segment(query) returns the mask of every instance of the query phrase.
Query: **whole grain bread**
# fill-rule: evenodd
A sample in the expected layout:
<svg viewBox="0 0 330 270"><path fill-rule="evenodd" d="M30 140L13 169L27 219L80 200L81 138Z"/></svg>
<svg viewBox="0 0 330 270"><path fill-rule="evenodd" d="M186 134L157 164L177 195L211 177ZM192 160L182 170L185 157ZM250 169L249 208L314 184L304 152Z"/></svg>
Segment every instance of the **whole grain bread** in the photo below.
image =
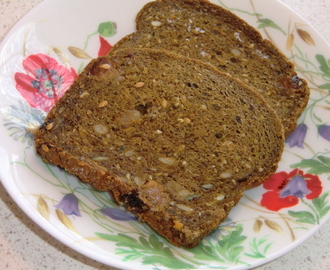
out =
<svg viewBox="0 0 330 270"><path fill-rule="evenodd" d="M118 203L123 204L176 246L194 247L226 218L229 212L242 196L244 190L249 183L260 183L275 172L283 150L284 139L283 128L277 115L260 95L235 78L220 72L212 66L199 61L164 51L148 49L122 49L110 55L92 60L64 96L53 108L35 136L36 150L45 161L58 165L101 190L112 191Z"/></svg>
<svg viewBox="0 0 330 270"><path fill-rule="evenodd" d="M159 0L146 4L138 14L136 18L136 32L125 37L114 46L110 53L120 48L137 47L164 49L212 64L220 70L226 72L248 84L261 94L279 116L284 127L286 137L295 129L297 120L305 108L309 98L309 89L305 80L299 78L294 70L294 65L288 61L284 55L269 41L264 39L258 31L230 11L204 0Z"/></svg>

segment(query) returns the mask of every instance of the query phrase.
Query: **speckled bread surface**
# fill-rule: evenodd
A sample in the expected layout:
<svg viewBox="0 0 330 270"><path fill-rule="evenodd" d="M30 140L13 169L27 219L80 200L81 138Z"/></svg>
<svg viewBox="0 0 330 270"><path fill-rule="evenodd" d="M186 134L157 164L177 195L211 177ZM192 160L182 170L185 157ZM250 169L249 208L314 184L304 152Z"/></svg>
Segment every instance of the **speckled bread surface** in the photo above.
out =
<svg viewBox="0 0 330 270"><path fill-rule="evenodd" d="M136 23L137 31L124 38L115 45L112 50L129 47L139 47L164 49L212 64L221 71L228 73L248 84L261 94L279 116L284 127L286 137L295 129L297 120L305 108L309 98L309 89L305 80L299 78L294 70L294 65L269 41L263 38L257 30L228 10L204 0L158 0L145 5L136 17Z"/></svg>
<svg viewBox="0 0 330 270"><path fill-rule="evenodd" d="M224 220L242 196L244 190L249 183L260 183L275 172L283 150L284 138L283 128L277 115L261 96L241 82L227 74L221 73L211 65L179 55L159 50L130 48L117 51L110 55L92 60L60 101L53 108L35 136L36 150L45 161L61 166L84 181L90 183L98 189L112 192L116 200L138 215L141 220L147 222L150 226L176 246L191 248L195 246Z"/></svg>

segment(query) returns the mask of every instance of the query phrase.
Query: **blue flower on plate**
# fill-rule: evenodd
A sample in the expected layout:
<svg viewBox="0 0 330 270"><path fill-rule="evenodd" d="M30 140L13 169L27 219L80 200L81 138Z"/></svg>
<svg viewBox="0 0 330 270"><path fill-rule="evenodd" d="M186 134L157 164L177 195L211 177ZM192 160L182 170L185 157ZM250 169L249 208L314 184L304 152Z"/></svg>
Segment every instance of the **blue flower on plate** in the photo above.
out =
<svg viewBox="0 0 330 270"><path fill-rule="evenodd" d="M20 101L19 102L18 106L14 105L3 109L4 114L6 117L4 125L8 130L10 135L14 140L19 141L23 143L27 142L29 146L33 146L34 134L35 132L44 121L46 114L44 111L34 108L30 107L27 103Z"/></svg>
<svg viewBox="0 0 330 270"><path fill-rule="evenodd" d="M330 141L330 126L328 125L322 125L318 127L318 132L320 135L320 136L329 141Z"/></svg>
<svg viewBox="0 0 330 270"><path fill-rule="evenodd" d="M303 145L307 131L307 127L306 125L302 123L303 124L299 124L296 129L292 132L286 140L286 143L288 143L290 147L291 148L295 146L299 147L300 148L304 148Z"/></svg>
<svg viewBox="0 0 330 270"><path fill-rule="evenodd" d="M284 198L290 196L290 195L294 196L298 198L302 198L307 195L311 193L312 192L308 189L307 184L304 177L298 174L293 177L290 180L287 184L280 192L280 198Z"/></svg>
<svg viewBox="0 0 330 270"><path fill-rule="evenodd" d="M131 215L125 211L116 208L110 207L105 207L107 208L102 208L100 211L105 215L115 220L122 221L134 221L138 220L138 218L134 216Z"/></svg>
<svg viewBox="0 0 330 270"><path fill-rule="evenodd" d="M59 204L55 205L56 208L60 209L67 215L75 215L81 217L81 214L79 208L78 202L78 198L72 193L68 194L66 194L62 199Z"/></svg>
<svg viewBox="0 0 330 270"><path fill-rule="evenodd" d="M214 231L210 233L209 237L217 241L230 232L234 230L235 230L236 226L236 222L233 221L228 217L225 221L220 224Z"/></svg>

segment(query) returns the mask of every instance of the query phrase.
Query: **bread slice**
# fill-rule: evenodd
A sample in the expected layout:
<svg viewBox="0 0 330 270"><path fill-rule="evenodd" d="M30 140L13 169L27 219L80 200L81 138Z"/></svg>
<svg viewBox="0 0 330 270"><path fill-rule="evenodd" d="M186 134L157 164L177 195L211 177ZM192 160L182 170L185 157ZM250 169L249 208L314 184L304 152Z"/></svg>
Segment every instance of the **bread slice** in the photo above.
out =
<svg viewBox="0 0 330 270"><path fill-rule="evenodd" d="M144 221L175 245L190 248L195 246L224 220L233 206L240 200L247 183L259 183L274 173L283 150L284 139L283 128L278 117L261 96L241 82L205 63L164 51L148 49L122 49L110 55L92 60L60 101L52 109L35 137L36 150L45 161L58 165L101 190L112 191L116 200L138 215Z"/></svg>
<svg viewBox="0 0 330 270"><path fill-rule="evenodd" d="M294 66L286 58L271 42L262 38L259 32L234 14L219 6L204 0L159 0L146 4L136 17L136 23L137 31L124 38L115 45L110 53L120 48L137 47L164 49L209 63L222 71L232 75L247 83L262 95L279 116L284 127L286 137L295 129L297 120L305 108L309 98L309 89L305 80L299 78L294 70Z"/></svg>

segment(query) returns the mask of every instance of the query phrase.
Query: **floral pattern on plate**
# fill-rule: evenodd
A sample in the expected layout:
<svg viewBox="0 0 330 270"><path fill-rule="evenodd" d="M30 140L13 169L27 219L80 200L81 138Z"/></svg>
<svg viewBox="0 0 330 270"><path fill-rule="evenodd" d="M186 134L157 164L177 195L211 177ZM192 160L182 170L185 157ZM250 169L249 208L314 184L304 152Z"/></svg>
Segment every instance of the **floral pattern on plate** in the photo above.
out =
<svg viewBox="0 0 330 270"><path fill-rule="evenodd" d="M258 0L220 1L214 2L232 11L260 30L264 36L274 42L295 65L299 75L308 81L311 89L311 98L308 106L300 118L296 130L286 139L286 147L278 171L260 187L247 191L237 207L232 210L228 219L224 222L195 248L188 250L175 247L138 220L135 216L116 204L109 193L96 191L63 170L44 162L37 157L33 148L33 134L38 126L43 122L48 111L65 92L91 58L107 54L114 43L112 38L130 33L121 30L121 24L112 19L100 22L94 19L95 30L90 33L81 28L77 38L79 46L66 43L65 35L61 39L61 44L65 43L65 50L53 45L38 44L36 33L41 22L29 24L21 30L24 37L17 43L24 48L19 54L4 48L10 53L5 57L9 62L11 57L21 60L10 68L10 75L0 81L0 86L9 86L10 92L1 93L2 100L0 107L3 117L2 122L3 138L16 149L9 163L12 171L4 177L7 188L13 183L19 188L16 196L23 200L25 205L30 205L40 216L39 223L46 227L54 225L53 235L61 239L64 243L109 265L134 269L242 269L264 263L274 254L290 247L294 247L298 239L304 239L310 235L309 231L318 227L330 217L330 153L328 144L330 140L330 124L328 120L330 105L330 60L327 47L314 31L300 19L286 10L286 21L277 17L265 7L265 1ZM29 186L26 178L33 179L34 187ZM120 7L120 3L112 0L113 7ZM3 67L7 63L0 63Z"/></svg>
<svg viewBox="0 0 330 270"><path fill-rule="evenodd" d="M34 55L30 55L26 58L24 60L22 64L27 74L19 72L15 73L16 88L25 99L31 107L40 109L46 112L48 112L63 95L77 77L77 75L74 69L70 69L58 64L56 60L42 53L39 53Z"/></svg>

